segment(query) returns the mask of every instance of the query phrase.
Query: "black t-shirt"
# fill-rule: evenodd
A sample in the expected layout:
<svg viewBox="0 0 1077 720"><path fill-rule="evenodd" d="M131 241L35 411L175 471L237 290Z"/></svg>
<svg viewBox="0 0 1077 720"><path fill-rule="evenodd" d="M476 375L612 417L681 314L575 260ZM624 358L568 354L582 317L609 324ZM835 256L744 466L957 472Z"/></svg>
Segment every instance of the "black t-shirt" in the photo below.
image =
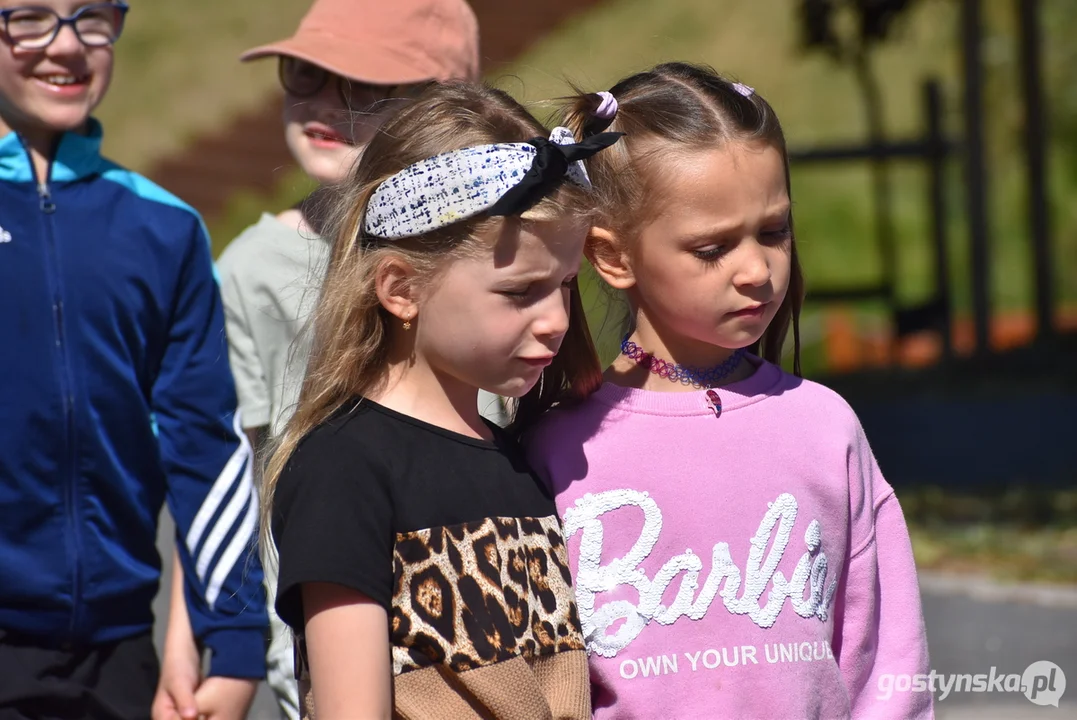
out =
<svg viewBox="0 0 1077 720"><path fill-rule="evenodd" d="M494 442L472 438L437 427L364 399L312 431L299 445L280 476L273 501L273 532L279 553L279 579L276 608L283 621L299 632L304 626L300 584L310 582L332 582L361 592L392 612L394 592L394 550L398 541L415 531L459 526L494 518L556 519L555 504L540 479L531 471L515 441L493 424Z"/></svg>
<svg viewBox="0 0 1077 720"><path fill-rule="evenodd" d="M296 672L305 708L313 701L305 647L301 584L326 581L355 589L386 607L393 676L394 715L424 720L444 717L590 718L589 675L563 537L554 502L512 439L494 425L492 443L453 433L363 399L312 431L299 445L279 479L274 502L273 530L280 562L276 607L280 617L296 631ZM501 708L492 716L481 708Z"/></svg>

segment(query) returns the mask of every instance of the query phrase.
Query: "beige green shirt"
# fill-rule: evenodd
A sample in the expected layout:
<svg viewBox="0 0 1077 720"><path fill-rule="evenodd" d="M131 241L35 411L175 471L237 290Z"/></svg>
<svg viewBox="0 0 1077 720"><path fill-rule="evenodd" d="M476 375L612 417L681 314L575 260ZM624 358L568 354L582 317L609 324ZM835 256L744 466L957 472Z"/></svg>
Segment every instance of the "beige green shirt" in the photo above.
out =
<svg viewBox="0 0 1077 720"><path fill-rule="evenodd" d="M244 230L223 252L218 263L229 345L229 358L236 385L243 426L247 428L269 426L274 433L283 426L295 405L306 361L310 333L303 332L310 318L329 257L329 242L313 233L305 235L268 214L263 214L257 222Z"/></svg>

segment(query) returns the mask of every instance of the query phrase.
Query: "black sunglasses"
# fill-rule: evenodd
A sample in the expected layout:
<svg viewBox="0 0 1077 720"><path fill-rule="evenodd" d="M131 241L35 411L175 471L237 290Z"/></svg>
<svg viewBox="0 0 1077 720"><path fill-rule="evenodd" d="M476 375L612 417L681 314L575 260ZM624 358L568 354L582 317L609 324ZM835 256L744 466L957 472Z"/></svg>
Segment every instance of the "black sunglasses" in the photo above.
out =
<svg viewBox="0 0 1077 720"><path fill-rule="evenodd" d="M17 7L0 10L4 33L14 47L22 49L41 50L50 46L65 25L70 25L81 43L89 47L103 47L112 45L121 35L129 6L121 2L102 2L84 6L69 17L63 17L50 8L34 6Z"/></svg>
<svg viewBox="0 0 1077 720"><path fill-rule="evenodd" d="M391 85L375 85L351 80L331 72L317 65L289 56L281 55L279 59L278 72L281 85L286 92L298 98L306 98L315 96L323 90L331 79L336 79L340 99L343 105L350 110L372 113L378 111L378 105L393 97L396 87Z"/></svg>

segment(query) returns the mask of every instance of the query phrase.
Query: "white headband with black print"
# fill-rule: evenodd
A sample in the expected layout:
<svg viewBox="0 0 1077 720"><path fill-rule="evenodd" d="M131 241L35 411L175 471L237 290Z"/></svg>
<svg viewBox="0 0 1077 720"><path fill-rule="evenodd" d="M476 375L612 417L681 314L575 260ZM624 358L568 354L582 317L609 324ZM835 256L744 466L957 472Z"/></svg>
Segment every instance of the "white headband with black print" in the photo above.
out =
<svg viewBox="0 0 1077 720"><path fill-rule="evenodd" d="M531 207L566 178L583 187L591 188L582 160L611 145L619 139L621 133L602 133L577 144L568 128L556 127L548 139L535 138L525 143L502 143L470 147L439 154L416 163L393 175L380 184L369 200L363 227L368 236L391 240L417 236L485 212L491 215L519 215Z"/></svg>

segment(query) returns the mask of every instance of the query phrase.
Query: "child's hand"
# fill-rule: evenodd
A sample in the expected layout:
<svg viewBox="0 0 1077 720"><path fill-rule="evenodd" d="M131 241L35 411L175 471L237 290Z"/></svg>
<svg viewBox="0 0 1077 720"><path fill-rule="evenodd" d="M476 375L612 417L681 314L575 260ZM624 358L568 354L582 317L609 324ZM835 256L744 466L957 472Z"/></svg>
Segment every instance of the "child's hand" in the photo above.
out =
<svg viewBox="0 0 1077 720"><path fill-rule="evenodd" d="M173 574L169 616L162 656L162 663L159 682L151 710L153 720L197 720L198 712L194 694L202 680L201 653L192 632L183 591L184 577L179 559L174 548L173 553Z"/></svg>
<svg viewBox="0 0 1077 720"><path fill-rule="evenodd" d="M151 710L153 720L197 720L198 714L195 693L201 681L200 657L196 646L191 642L188 648L179 643L166 643L159 683Z"/></svg>
<svg viewBox="0 0 1077 720"><path fill-rule="evenodd" d="M206 720L245 720L252 704L258 687L258 680L221 677L209 677L200 686L194 696L199 718Z"/></svg>

